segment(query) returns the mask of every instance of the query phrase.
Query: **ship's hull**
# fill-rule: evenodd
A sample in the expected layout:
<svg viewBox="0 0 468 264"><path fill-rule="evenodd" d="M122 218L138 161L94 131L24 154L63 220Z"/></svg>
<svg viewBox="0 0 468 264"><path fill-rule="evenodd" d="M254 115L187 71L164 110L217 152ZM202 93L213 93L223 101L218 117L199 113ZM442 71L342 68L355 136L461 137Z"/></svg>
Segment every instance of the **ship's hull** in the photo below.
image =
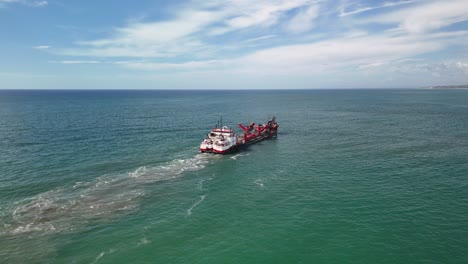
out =
<svg viewBox="0 0 468 264"><path fill-rule="evenodd" d="M205 153L223 154L233 153L234 152L238 150L238 146L236 145L224 150L208 149L200 149L200 152Z"/></svg>
<svg viewBox="0 0 468 264"><path fill-rule="evenodd" d="M262 135L256 136L252 138L245 142L236 144L236 145L224 150L218 150L211 148L200 148L200 152L204 153L223 154L227 154L236 152L243 149L248 146L262 141L271 139L276 138L277 134L273 134L269 135Z"/></svg>

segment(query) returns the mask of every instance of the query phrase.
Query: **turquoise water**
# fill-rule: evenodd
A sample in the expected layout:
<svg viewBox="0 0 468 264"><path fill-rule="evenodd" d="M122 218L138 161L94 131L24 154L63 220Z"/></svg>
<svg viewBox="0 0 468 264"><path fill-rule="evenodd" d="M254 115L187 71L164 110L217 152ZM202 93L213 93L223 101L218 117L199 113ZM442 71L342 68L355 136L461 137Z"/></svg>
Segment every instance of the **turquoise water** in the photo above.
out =
<svg viewBox="0 0 468 264"><path fill-rule="evenodd" d="M0 91L0 263L468 263L468 90L324 90L302 91L4 91ZM251 146L245 151L224 157L197 153L199 143L221 115L225 124L264 122L275 115L280 126L278 138Z"/></svg>

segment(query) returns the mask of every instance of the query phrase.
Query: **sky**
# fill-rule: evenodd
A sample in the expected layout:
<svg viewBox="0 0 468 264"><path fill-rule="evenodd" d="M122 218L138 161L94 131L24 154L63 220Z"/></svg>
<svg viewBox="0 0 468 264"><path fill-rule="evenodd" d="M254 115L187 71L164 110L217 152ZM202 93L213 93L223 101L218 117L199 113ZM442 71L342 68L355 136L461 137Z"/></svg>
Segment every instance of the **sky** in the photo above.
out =
<svg viewBox="0 0 468 264"><path fill-rule="evenodd" d="M370 88L407 88L440 85L468 84L468 0L254 0L156 0L122 1L0 0L0 89L285 89Z"/></svg>

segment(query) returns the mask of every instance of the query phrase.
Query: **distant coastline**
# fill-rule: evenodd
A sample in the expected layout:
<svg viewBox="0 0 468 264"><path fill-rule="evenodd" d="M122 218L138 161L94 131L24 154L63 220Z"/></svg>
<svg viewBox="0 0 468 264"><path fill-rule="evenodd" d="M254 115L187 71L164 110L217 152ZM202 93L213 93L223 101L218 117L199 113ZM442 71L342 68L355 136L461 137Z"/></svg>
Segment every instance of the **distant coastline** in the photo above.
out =
<svg viewBox="0 0 468 264"><path fill-rule="evenodd" d="M431 89L468 89L468 84L466 85L455 85L439 86L431 86L427 88Z"/></svg>

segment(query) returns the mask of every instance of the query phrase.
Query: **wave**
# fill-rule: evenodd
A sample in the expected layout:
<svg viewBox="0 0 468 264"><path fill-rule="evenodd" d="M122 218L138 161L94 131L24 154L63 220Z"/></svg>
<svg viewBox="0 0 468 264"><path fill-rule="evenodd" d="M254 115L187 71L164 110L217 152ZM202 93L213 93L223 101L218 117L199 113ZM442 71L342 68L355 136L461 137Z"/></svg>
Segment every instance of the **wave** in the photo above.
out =
<svg viewBox="0 0 468 264"><path fill-rule="evenodd" d="M58 188L15 203L10 207L4 218L7 220L0 231L0 235L11 235L23 233L38 232L50 233L57 232L71 231L92 221L104 221L112 219L121 214L132 212L138 208L141 198L145 196L144 186L148 184L177 178L187 171L194 171L202 169L216 158L216 156L205 154L199 154L192 158L186 159L177 159L155 167L142 166L133 171L126 174L101 176L91 182L78 181L73 186ZM189 209L188 213L203 200L203 199Z"/></svg>

